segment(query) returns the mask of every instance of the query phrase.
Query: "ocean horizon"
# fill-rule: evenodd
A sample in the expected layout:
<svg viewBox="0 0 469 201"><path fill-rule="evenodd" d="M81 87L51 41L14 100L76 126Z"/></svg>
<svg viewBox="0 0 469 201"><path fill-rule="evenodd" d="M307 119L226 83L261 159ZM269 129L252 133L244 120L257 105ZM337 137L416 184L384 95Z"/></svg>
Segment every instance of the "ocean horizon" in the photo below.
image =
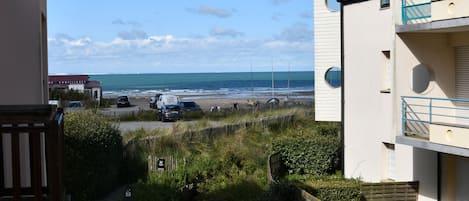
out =
<svg viewBox="0 0 469 201"><path fill-rule="evenodd" d="M224 72L222 73L163 73L125 74L101 74L89 75L91 80L96 80L101 82L103 90L103 97L113 97L121 95L127 95L133 97L144 97L151 96L158 93L167 94L172 94L182 96L191 96L196 99L197 96L238 97L247 98L254 97L271 96L272 90L272 72ZM293 94L299 98L313 98L314 84L314 71L293 71L291 72L274 72L274 93L283 96Z"/></svg>

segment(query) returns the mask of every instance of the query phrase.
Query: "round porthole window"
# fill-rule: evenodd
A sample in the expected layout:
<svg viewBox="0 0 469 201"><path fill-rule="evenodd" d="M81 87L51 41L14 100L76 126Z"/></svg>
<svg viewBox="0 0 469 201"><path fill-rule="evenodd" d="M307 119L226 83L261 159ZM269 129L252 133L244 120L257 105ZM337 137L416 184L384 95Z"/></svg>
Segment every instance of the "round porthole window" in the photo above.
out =
<svg viewBox="0 0 469 201"><path fill-rule="evenodd" d="M429 87L430 86L430 82L432 79L432 74L429 68L423 64L419 64L412 69L411 87L414 92L418 93L422 93L426 91Z"/></svg>
<svg viewBox="0 0 469 201"><path fill-rule="evenodd" d="M337 67L331 67L326 71L325 76L326 83L328 83L328 85L334 88L337 88L341 86L341 69Z"/></svg>
<svg viewBox="0 0 469 201"><path fill-rule="evenodd" d="M337 2L337 0L325 0L326 6L331 12L336 12L340 10L340 4L341 3Z"/></svg>

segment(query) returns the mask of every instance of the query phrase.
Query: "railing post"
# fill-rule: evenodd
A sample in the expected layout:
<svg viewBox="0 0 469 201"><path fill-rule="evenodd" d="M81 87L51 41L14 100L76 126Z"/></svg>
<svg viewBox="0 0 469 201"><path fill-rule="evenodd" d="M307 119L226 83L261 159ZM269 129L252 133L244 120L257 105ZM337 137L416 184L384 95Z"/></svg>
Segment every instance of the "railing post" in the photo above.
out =
<svg viewBox="0 0 469 201"><path fill-rule="evenodd" d="M406 2L405 4L405 1L407 0L402 0L401 10L402 14L401 12L402 19L402 23L403 25L406 24L405 9Z"/></svg>
<svg viewBox="0 0 469 201"><path fill-rule="evenodd" d="M401 106L402 104L401 113L402 111L401 120L402 125L401 129L402 135L405 136L405 126L406 120L405 122L406 116L406 106L404 97L401 97L401 102L402 100Z"/></svg>
<svg viewBox="0 0 469 201"><path fill-rule="evenodd" d="M429 109L429 122L431 125L432 121L432 104L433 98L430 98Z"/></svg>

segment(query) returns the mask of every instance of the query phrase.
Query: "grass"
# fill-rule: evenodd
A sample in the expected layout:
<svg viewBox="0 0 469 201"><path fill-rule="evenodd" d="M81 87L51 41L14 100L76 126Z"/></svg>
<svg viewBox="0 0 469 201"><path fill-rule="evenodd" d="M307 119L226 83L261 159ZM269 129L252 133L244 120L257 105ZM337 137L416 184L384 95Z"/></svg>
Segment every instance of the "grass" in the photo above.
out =
<svg viewBox="0 0 469 201"><path fill-rule="evenodd" d="M277 128L266 126L257 126L246 129L241 129L230 135L224 135L203 141L184 139L158 133L162 137L153 139L151 143L147 142L145 148L141 149L143 157L150 155L165 157L171 156L177 160L179 165L173 170L162 173L155 172L151 173L137 183L134 188L134 200L152 200L148 197L165 197L161 200L180 200L186 195L195 196L195 200L283 200L281 194L292 193L288 191L272 191L267 182L267 157L271 153L273 141L298 135L307 136L315 136L317 124L311 116L300 115L300 110L287 110L297 116L295 122L287 128ZM174 129L180 131L193 128L201 128L212 125L212 121L205 119L190 126L176 123ZM279 111L253 115L243 116L240 121L281 114L285 114L286 111ZM183 191L183 193L173 193L180 192L181 186L196 186L191 190ZM138 135L147 136L142 129Z"/></svg>
<svg viewBox="0 0 469 201"><path fill-rule="evenodd" d="M124 115L118 118L119 121L156 121L156 111L154 110L138 110L140 111L129 113L131 114L125 115Z"/></svg>
<svg viewBox="0 0 469 201"><path fill-rule="evenodd" d="M266 118L290 115L295 115L295 118L304 120L313 118L310 114L304 113L311 108L300 107L295 107L293 108L289 108L267 111L253 113L244 111L234 112L222 118L215 113L208 113L203 118L189 122L185 121L176 121L171 129L156 129L151 131L139 130L133 132L129 132L124 135L124 144L135 138L140 139L148 137L158 137L173 134L179 134L191 131L196 131L211 127L220 126L230 124L235 124L255 121ZM135 116L130 116L121 118L120 121L141 121L147 118L150 118L155 114L147 111L141 111Z"/></svg>

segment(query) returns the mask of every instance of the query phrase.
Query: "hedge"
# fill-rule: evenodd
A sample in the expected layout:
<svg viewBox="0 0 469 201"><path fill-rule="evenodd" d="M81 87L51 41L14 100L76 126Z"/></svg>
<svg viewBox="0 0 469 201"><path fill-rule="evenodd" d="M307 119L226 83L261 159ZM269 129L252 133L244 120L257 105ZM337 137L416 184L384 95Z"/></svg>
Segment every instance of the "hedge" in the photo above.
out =
<svg viewBox="0 0 469 201"><path fill-rule="evenodd" d="M280 153L285 165L290 172L302 174L323 175L334 173L338 166L339 160L339 156L338 152L340 147L340 141L338 138L318 136L313 137L295 136L297 137L288 138L276 141L273 145L273 151Z"/></svg>
<svg viewBox="0 0 469 201"><path fill-rule="evenodd" d="M307 191L322 201L357 201L364 200L363 196L360 189L361 184L359 180L351 179L346 179L340 176L322 176L300 175L290 175L288 178L289 182L287 183L292 183Z"/></svg>
<svg viewBox="0 0 469 201"><path fill-rule="evenodd" d="M73 200L79 201L82 200L95 200L109 192L120 183L119 178L122 167L122 158L123 152L121 135L115 124L105 117L88 111L75 112L67 113L65 117L64 134L64 179L66 192L71 194Z"/></svg>

